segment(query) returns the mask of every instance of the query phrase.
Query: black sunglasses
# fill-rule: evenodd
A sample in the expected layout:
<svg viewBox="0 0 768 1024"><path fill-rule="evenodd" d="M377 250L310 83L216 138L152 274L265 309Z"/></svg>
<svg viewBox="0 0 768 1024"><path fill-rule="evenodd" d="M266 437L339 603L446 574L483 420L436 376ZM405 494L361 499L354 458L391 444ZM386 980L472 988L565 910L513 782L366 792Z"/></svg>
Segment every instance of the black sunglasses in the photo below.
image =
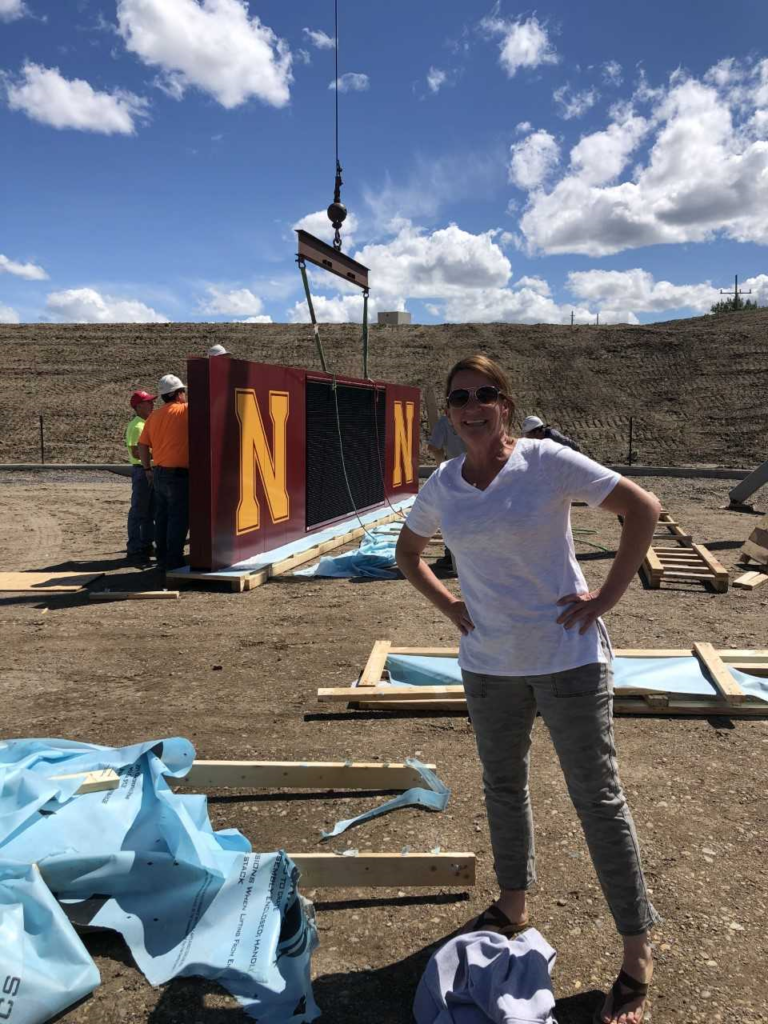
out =
<svg viewBox="0 0 768 1024"><path fill-rule="evenodd" d="M466 389L468 388L461 388L453 390L447 395L447 401L448 405L454 408L463 408L469 401L470 397L474 396L478 404L488 406L495 404L499 399L505 397L498 387L490 385L486 385L478 388Z"/></svg>

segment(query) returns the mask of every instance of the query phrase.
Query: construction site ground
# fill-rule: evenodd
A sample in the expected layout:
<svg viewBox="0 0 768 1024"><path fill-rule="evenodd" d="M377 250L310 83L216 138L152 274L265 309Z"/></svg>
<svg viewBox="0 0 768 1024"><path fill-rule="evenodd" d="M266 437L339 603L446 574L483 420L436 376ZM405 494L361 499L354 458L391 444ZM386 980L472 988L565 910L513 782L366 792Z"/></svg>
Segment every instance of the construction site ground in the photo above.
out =
<svg viewBox="0 0 768 1024"><path fill-rule="evenodd" d="M325 1020L337 1024L407 1024L418 979L433 948L496 895L473 734L463 714L358 713L316 702L317 686L345 686L356 677L377 638L389 638L399 645L455 646L454 629L402 581L317 580L286 576L243 595L214 587L184 589L180 601L95 603L82 596L0 596L2 736L67 737L113 746L175 735L190 737L200 758L295 760L401 760L410 755L434 763L453 793L446 813L407 809L370 822L322 847L319 831L384 799L379 795L224 791L211 793L210 810L215 827L238 827L258 849L390 851L440 849L477 852L478 884L470 890L321 890L306 892L317 908L320 944L313 960L315 994ZM616 720L621 772L637 825L653 899L664 920L655 933L656 968L651 1016L654 1021L768 1021L765 962L768 719L639 717ZM531 900L533 921L559 953L554 975L560 1024L586 1024L617 969L619 947L546 731L539 720L535 726L532 790L537 829L539 881ZM93 588L149 589L154 576L126 567L123 559L130 481L112 474L4 474L0 478L0 570L66 569L107 572ZM696 640L734 648L767 647L768 589L711 594L700 582L648 591L637 578L607 623L617 647L689 647ZM103 934L85 937L103 978L93 998L68 1014L71 1024L108 1021L141 1024L231 1024L247 1018L218 986L190 978L154 990L136 969L120 937ZM722 510L730 483L714 480L648 480L667 508L732 571L754 518ZM587 538L615 552L619 527L613 516L576 507L573 526L598 531ZM611 554L577 544L589 584L599 585L611 563Z"/></svg>
<svg viewBox="0 0 768 1024"><path fill-rule="evenodd" d="M536 414L579 442L587 453L606 463L625 464L628 458L631 420L633 461L646 465L710 464L752 468L767 458L768 408L764 398L768 377L768 308L752 313L734 313L639 325L575 326L488 323L370 327L370 377L432 391L441 399L447 370L456 360L479 350L497 359L509 374L519 422L527 415ZM187 356L204 356L210 344L221 343L237 358L319 370L320 366L310 324L181 323L163 324L0 324L0 406L3 410L0 462L31 463L40 459L40 419L42 415L44 460L63 463L109 463L124 460L122 438L128 413L127 397L136 387L154 390L161 375L171 372L185 377ZM362 376L360 324L322 324L319 332L332 373ZM422 402L422 458L426 458L427 420Z"/></svg>

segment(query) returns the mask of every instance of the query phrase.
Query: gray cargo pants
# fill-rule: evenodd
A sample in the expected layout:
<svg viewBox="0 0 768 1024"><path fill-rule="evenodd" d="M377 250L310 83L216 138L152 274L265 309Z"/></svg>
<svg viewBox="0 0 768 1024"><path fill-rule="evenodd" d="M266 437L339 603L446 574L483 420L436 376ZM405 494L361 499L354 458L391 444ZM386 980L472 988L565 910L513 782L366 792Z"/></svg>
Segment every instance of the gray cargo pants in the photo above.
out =
<svg viewBox="0 0 768 1024"><path fill-rule="evenodd" d="M561 672L545 675L507 677L477 674L462 670L466 699L483 768L484 790L497 878L501 889L526 890L536 881L533 821L528 784L532 728L538 710L548 728L564 774L569 794L579 817L598 879L621 936L639 935L659 920L646 890L636 832L618 774L613 729L613 673L610 665L596 663Z"/></svg>

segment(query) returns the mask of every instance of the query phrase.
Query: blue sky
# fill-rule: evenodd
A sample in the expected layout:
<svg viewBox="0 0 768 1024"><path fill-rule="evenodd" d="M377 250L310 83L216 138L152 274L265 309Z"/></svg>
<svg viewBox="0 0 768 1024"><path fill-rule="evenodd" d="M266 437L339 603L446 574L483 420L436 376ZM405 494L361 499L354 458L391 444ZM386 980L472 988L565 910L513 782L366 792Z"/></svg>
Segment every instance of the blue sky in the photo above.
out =
<svg viewBox="0 0 768 1024"><path fill-rule="evenodd" d="M768 302L768 7L762 0L736 0L726 9L710 0L613 4L595 0L527 8L462 0L389 0L387 4L339 0L342 197L350 211L343 249L370 266L373 310L407 308L417 322L469 321L558 322L594 320L644 322L703 313L736 273L763 305ZM294 225L328 236L324 210L333 197L333 0L0 0L0 157L4 197L0 233L0 322L91 322L229 320L305 321L307 315L294 258ZM312 276L321 320L360 320L360 295L320 273Z"/></svg>

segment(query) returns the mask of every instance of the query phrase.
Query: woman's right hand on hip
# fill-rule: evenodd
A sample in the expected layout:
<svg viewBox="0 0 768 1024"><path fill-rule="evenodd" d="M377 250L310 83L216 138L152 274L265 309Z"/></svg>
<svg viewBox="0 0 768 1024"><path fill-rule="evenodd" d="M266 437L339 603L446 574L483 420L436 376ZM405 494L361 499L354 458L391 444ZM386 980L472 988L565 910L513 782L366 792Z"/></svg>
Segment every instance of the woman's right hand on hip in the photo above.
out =
<svg viewBox="0 0 768 1024"><path fill-rule="evenodd" d="M446 616L450 619L463 636L467 635L475 628L464 601L454 601L445 611Z"/></svg>

